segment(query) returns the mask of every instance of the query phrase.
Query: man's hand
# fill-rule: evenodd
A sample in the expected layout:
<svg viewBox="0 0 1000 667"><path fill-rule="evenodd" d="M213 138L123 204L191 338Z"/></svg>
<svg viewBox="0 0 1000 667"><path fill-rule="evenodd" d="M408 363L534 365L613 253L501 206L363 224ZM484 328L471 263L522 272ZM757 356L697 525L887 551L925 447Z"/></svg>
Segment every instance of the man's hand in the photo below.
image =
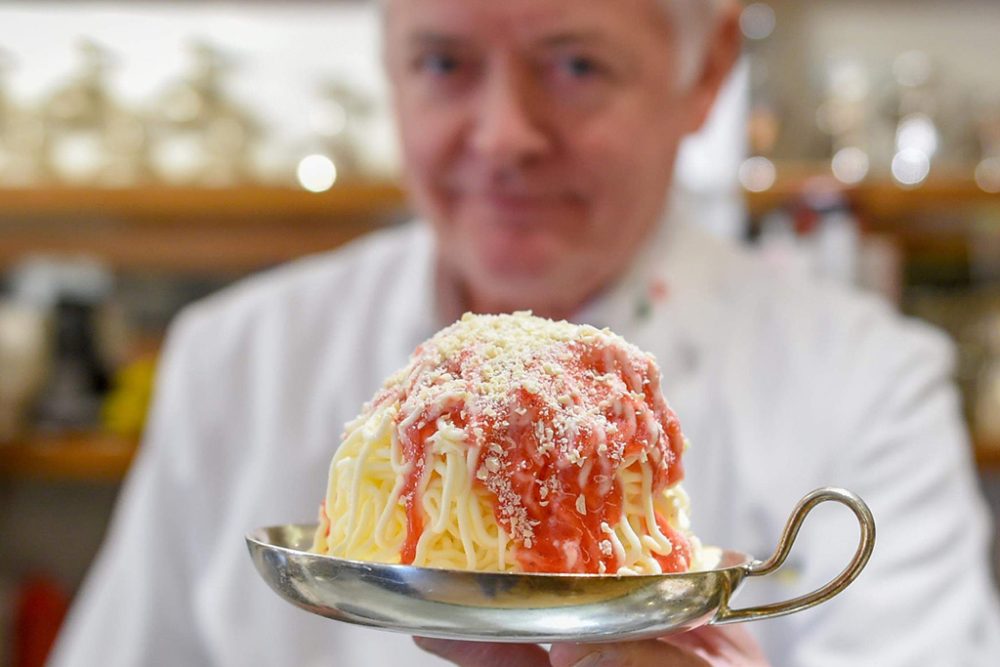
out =
<svg viewBox="0 0 1000 667"><path fill-rule="evenodd" d="M535 645L495 643L479 643L420 638L413 638L419 647L463 667L768 667L768 662L752 637L739 626L717 627L705 626L689 632L653 640L604 644L554 644L550 653Z"/></svg>

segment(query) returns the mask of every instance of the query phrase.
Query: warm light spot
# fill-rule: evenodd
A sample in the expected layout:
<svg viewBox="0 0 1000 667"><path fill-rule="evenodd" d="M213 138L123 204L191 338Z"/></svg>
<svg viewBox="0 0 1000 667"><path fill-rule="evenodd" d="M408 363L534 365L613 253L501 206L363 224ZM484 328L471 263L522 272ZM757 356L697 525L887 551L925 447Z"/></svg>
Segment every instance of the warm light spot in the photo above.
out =
<svg viewBox="0 0 1000 667"><path fill-rule="evenodd" d="M752 40L763 40L771 35L776 25L776 14L771 6L762 2L758 2L748 5L742 12L740 18L740 28L746 38Z"/></svg>
<svg viewBox="0 0 1000 667"><path fill-rule="evenodd" d="M1000 157L993 157L982 160L977 167L975 171L975 180L978 186L985 192L995 194L1000 192Z"/></svg>
<svg viewBox="0 0 1000 667"><path fill-rule="evenodd" d="M299 163L297 170L297 177L300 184L304 189L313 192L323 192L329 190L337 180L337 170L335 165L329 157L317 154L313 154L302 159Z"/></svg>
<svg viewBox="0 0 1000 667"><path fill-rule="evenodd" d="M774 165L768 158L757 156L744 160L739 169L739 179L744 188L751 192L763 192L769 190L774 184L776 180L776 170Z"/></svg>
<svg viewBox="0 0 1000 667"><path fill-rule="evenodd" d="M864 180L868 173L870 165L869 157L865 151L856 147L846 147L839 150L833 157L831 166L834 177L843 184L854 185Z"/></svg>
<svg viewBox="0 0 1000 667"><path fill-rule="evenodd" d="M930 160L925 152L911 148L899 151L895 156L892 162L891 169L893 176L898 183L905 186L916 186L923 182L930 173Z"/></svg>
<svg viewBox="0 0 1000 667"><path fill-rule="evenodd" d="M896 144L898 152L910 149L919 151L929 157L933 156L938 148L938 131L932 119L924 114L916 113L908 115L901 120L897 129Z"/></svg>

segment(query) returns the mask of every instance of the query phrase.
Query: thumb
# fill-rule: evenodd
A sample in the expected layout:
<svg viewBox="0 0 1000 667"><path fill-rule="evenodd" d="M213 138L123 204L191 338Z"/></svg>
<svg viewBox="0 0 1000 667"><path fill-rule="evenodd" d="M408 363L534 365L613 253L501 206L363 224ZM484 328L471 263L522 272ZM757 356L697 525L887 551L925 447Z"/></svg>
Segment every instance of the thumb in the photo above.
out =
<svg viewBox="0 0 1000 667"><path fill-rule="evenodd" d="M708 663L679 647L656 640L648 640L607 644L553 644L550 654L551 667L620 667L624 665L655 665L665 667L708 667Z"/></svg>
<svg viewBox="0 0 1000 667"><path fill-rule="evenodd" d="M414 641L418 647L462 667L549 667L548 653L538 645L527 644L494 643L459 641L414 637Z"/></svg>

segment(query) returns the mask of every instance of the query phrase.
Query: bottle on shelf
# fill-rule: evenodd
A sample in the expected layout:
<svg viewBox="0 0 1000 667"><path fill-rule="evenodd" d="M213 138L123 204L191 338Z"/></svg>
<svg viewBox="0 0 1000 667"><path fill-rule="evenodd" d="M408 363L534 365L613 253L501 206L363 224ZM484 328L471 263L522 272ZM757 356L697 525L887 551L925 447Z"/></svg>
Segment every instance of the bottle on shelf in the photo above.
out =
<svg viewBox="0 0 1000 667"><path fill-rule="evenodd" d="M46 134L45 153L48 170L61 182L81 186L124 187L133 186L149 180L148 149L146 126L140 115L122 106L109 91L107 77L113 63L113 55L93 41L84 40L79 43L80 66L74 78L53 93L47 101L43 114L47 130Z"/></svg>
<svg viewBox="0 0 1000 667"><path fill-rule="evenodd" d="M14 68L14 56L0 48L0 187L23 187L35 185L49 180L51 176L47 169L44 152L46 141L46 130L43 118L35 111L17 103L7 91L6 82L6 74Z"/></svg>
<svg viewBox="0 0 1000 667"><path fill-rule="evenodd" d="M206 187L227 187L255 181L250 155L259 129L250 114L229 97L225 89L225 76L234 66L233 60L206 42L193 42L188 46L193 63L189 73L182 79L169 85L161 95L154 113L156 132L152 153L153 166L159 179L173 185L190 185Z"/></svg>

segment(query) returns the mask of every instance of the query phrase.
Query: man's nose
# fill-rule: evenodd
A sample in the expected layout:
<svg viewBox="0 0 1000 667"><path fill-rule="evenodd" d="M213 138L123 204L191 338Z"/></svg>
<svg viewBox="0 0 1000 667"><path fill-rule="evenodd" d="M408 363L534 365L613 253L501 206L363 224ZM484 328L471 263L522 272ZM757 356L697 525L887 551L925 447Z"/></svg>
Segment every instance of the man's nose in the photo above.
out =
<svg viewBox="0 0 1000 667"><path fill-rule="evenodd" d="M471 139L471 144L476 153L501 166L512 166L530 162L542 156L551 149L552 141L550 133L543 122L544 116L543 101L524 73L509 70L497 73L489 79L481 101Z"/></svg>

